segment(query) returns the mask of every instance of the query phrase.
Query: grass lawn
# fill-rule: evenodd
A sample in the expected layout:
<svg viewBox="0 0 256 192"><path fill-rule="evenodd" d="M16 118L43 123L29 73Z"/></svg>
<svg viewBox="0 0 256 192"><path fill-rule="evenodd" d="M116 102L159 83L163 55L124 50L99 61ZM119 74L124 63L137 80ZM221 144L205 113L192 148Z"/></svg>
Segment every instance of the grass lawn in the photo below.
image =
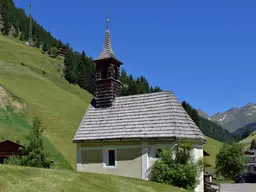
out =
<svg viewBox="0 0 256 192"><path fill-rule="evenodd" d="M25 43L9 37L0 36L0 84L13 95L25 101L27 108L28 120L37 115L41 118L45 127L45 136L54 147L60 152L73 168L75 167L75 158L76 160L75 146L72 142L73 137L92 97L88 92L81 89L77 86L71 85L62 78L61 69L63 66L63 60L58 59L54 59L42 54L39 49L27 46ZM5 130L11 131L7 124L5 126ZM19 125L15 126L18 130ZM20 137L23 137L21 133Z"/></svg>
<svg viewBox="0 0 256 192"><path fill-rule="evenodd" d="M219 184L225 184L236 183L232 180L217 180L215 181L214 182L214 183Z"/></svg>
<svg viewBox="0 0 256 192"><path fill-rule="evenodd" d="M56 192L60 191L62 192L69 191L76 192L80 191L97 192L157 192L155 191L164 192L187 192L187 190L178 188L172 186L136 179L121 177L107 175L87 173L81 173L73 171L63 170L50 170L35 168L23 167L4 165L0 165L0 191L7 191L18 192L27 191L25 192L34 191L32 192L39 191Z"/></svg>

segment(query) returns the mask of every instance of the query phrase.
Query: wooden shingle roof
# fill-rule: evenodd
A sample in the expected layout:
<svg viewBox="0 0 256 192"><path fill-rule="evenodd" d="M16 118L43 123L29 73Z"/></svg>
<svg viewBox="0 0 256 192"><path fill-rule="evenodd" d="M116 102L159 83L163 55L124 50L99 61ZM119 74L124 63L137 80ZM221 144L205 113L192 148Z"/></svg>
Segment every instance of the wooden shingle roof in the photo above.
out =
<svg viewBox="0 0 256 192"><path fill-rule="evenodd" d="M97 140L133 139L166 138L184 138L198 140L205 142L205 137L183 108L174 95L174 94L169 91L163 91L165 92L152 93L129 96L116 97L116 98L112 106L107 108L96 108L91 105L88 108L74 137L73 142L79 142Z"/></svg>

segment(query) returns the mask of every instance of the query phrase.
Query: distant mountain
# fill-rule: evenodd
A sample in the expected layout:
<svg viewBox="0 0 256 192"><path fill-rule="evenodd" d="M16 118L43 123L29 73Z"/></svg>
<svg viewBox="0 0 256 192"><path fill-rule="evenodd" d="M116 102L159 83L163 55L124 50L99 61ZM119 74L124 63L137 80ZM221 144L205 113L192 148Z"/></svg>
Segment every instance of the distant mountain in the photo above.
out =
<svg viewBox="0 0 256 192"><path fill-rule="evenodd" d="M210 118L208 114L202 110L201 109L197 109L198 115L205 118L210 120Z"/></svg>
<svg viewBox="0 0 256 192"><path fill-rule="evenodd" d="M225 129L229 130L228 131L233 133L233 132L237 131L235 134L239 133L246 127L253 131L256 129L255 127L256 121L256 104L252 103L248 103L248 104L240 108L232 108L227 111L223 112L219 112L208 118L210 120L217 123ZM197 110L200 115L200 116L205 117L206 113L201 110Z"/></svg>

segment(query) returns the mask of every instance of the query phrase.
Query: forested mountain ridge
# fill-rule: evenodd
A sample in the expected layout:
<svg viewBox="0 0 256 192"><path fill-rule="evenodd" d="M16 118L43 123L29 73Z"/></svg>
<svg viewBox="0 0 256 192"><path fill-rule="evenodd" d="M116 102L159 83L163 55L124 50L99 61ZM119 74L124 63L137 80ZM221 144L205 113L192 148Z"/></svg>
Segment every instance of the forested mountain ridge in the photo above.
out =
<svg viewBox="0 0 256 192"><path fill-rule="evenodd" d="M256 104L252 103L248 103L248 104L240 108L234 107L224 112L219 112L215 114L212 116L208 116L208 114L199 109L197 110L200 116L205 117L210 120L216 123L236 136L242 136L242 138L246 137L251 133L256 130Z"/></svg>
<svg viewBox="0 0 256 192"><path fill-rule="evenodd" d="M183 101L182 104L183 107L203 133L203 134L216 140L221 142L233 140L234 138L232 134L217 124L211 121L210 120L199 115L198 111L185 101Z"/></svg>
<svg viewBox="0 0 256 192"><path fill-rule="evenodd" d="M88 91L94 95L95 89L95 64L92 62L92 58L86 55L86 54L83 50L81 54L73 50L69 43L64 44L61 40L58 40L52 36L50 32L47 31L32 18L32 37L33 43L36 47L41 48L44 53L49 53L52 57L57 57L58 49L62 48L66 50L66 56L64 62L64 68L63 73L64 77L69 83L74 84L78 84L82 88ZM0 0L0 29L4 35L12 35L16 38L18 38L22 41L29 41L29 15L28 17L22 8L16 8L12 0ZM123 84L121 94L126 95L155 92L161 90L159 86L154 87L150 86L146 78L142 76L135 78L132 75L128 75L124 69L123 69L121 73L121 80Z"/></svg>

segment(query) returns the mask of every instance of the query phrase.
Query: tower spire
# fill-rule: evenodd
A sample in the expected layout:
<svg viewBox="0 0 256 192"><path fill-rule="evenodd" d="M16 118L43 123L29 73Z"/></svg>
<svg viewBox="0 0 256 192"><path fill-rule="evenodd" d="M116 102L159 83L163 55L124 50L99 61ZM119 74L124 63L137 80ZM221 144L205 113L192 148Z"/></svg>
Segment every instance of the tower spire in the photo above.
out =
<svg viewBox="0 0 256 192"><path fill-rule="evenodd" d="M110 21L108 17L106 20L106 27L104 43L103 49L102 51L96 60L93 61L96 61L106 59L111 59L111 58L115 60L121 64L121 62L115 57L112 47L111 39L110 35L109 24Z"/></svg>
<svg viewBox="0 0 256 192"><path fill-rule="evenodd" d="M122 84L120 80L120 65L123 63L116 58L112 49L110 34L109 27L109 20L107 17L106 23L106 27L104 45L103 49L99 56L96 60L93 60L96 66L96 93L95 91L96 100L95 107L98 108L110 107L115 99L116 97L120 95L121 86Z"/></svg>

